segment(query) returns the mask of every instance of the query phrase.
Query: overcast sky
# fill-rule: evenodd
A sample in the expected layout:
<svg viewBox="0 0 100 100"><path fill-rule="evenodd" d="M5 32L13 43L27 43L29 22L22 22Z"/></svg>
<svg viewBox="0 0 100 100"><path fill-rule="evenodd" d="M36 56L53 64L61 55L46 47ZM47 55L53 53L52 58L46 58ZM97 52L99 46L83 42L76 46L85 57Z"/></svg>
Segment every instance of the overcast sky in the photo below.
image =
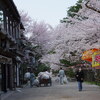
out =
<svg viewBox="0 0 100 100"><path fill-rule="evenodd" d="M39 21L44 21L49 24L53 26L55 26L59 24L59 21L65 17L66 17L67 13L66 10L67 12L68 7L72 6L79 0L13 0L15 4L16 5L18 10L23 10L28 13L29 16L33 19Z"/></svg>

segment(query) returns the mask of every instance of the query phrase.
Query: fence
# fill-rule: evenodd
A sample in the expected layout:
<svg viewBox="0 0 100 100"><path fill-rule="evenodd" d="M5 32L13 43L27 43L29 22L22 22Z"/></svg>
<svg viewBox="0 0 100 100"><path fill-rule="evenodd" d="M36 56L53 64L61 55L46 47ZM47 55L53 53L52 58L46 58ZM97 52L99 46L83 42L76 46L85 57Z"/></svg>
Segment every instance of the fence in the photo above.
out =
<svg viewBox="0 0 100 100"><path fill-rule="evenodd" d="M84 70L85 81L94 82L98 83L96 84L100 83L100 69L92 69L88 70Z"/></svg>

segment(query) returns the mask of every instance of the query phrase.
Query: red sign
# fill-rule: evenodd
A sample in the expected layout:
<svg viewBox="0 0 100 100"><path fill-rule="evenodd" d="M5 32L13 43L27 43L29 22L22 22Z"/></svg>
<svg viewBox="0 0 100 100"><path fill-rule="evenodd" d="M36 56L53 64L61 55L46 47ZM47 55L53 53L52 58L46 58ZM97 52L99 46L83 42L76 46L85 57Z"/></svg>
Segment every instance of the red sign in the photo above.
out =
<svg viewBox="0 0 100 100"><path fill-rule="evenodd" d="M96 61L100 63L100 54L95 56L95 61Z"/></svg>

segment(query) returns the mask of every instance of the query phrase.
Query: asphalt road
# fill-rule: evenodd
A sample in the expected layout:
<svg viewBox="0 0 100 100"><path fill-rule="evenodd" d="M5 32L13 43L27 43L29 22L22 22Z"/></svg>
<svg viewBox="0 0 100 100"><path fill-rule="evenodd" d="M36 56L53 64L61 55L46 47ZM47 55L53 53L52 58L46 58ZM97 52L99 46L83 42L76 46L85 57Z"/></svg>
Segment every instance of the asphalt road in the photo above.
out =
<svg viewBox="0 0 100 100"><path fill-rule="evenodd" d="M62 85L61 85L58 83L53 82L53 85L48 87L34 87L32 88L28 87L21 89L18 90L14 92L3 100L100 100L100 87L99 87L95 85L91 85L84 83L83 84L83 91L79 92L77 88L77 82L69 82L68 84Z"/></svg>

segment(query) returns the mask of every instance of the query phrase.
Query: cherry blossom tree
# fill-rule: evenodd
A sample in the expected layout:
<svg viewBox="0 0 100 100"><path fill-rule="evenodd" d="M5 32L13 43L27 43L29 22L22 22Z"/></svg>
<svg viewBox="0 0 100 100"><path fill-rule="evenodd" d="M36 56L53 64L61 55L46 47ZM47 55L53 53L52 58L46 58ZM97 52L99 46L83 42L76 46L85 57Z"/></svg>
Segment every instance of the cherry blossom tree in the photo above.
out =
<svg viewBox="0 0 100 100"><path fill-rule="evenodd" d="M21 17L21 21L23 24L25 28L25 32L24 30L25 35L28 35L32 33L32 31L31 31L33 19L28 15L29 14L24 11L19 11Z"/></svg>
<svg viewBox="0 0 100 100"><path fill-rule="evenodd" d="M37 46L37 48L38 46L37 51L40 51L37 53L41 52L42 52L42 53L46 51L47 45L46 44L48 43L49 37L48 35L50 34L50 30L54 29L48 24L47 24L43 21L39 22L35 20L34 20L28 15L29 14L24 11L20 11L21 19L23 24L25 28L25 32L24 32L27 37L28 37L30 42L32 42L33 46Z"/></svg>
<svg viewBox="0 0 100 100"><path fill-rule="evenodd" d="M42 21L40 22L34 21L32 27L32 31L31 29L32 33L29 39L31 41L38 46L39 46L40 50L40 51L43 55L47 50L49 38L49 34L51 33L52 27L44 22Z"/></svg>
<svg viewBox="0 0 100 100"><path fill-rule="evenodd" d="M85 2L82 2L82 10L81 8L77 14L72 18L73 17L68 17L66 24L61 24L55 29L54 30L52 34L54 37L52 38L55 38L53 42L51 42L52 46L52 49L57 53L53 54L48 54L41 60L45 62L50 61L55 64L60 62L58 61L62 58L69 59L67 60L75 61L80 60L81 55L84 49L85 50L93 48L100 48L99 43L100 45L100 14L99 16L100 1L98 0L91 0L87 1L85 0ZM72 57L71 52L74 52L76 53L74 57L73 55ZM76 50L78 52L75 52ZM53 58L55 59L50 59ZM56 33L58 34L55 34Z"/></svg>
<svg viewBox="0 0 100 100"><path fill-rule="evenodd" d="M41 22L33 21L29 18L26 17L26 21L25 24L27 27L25 28L29 28L28 31L29 32L31 37L30 38L29 40L35 45L37 45L40 47L37 51L42 54L42 58L40 60L41 62L48 63L53 67L55 66L56 68L60 65L61 67L60 60L61 59L65 59L71 62L75 62L81 60L81 56L83 51L86 50L93 48L100 48L99 44L100 44L100 6L100 1L98 0L84 0L82 1L84 2L79 2L80 4L81 9L78 9L78 12L71 12L75 15L73 17L69 16L67 17L66 22L67 23L60 23L57 27L53 28L48 24L42 21ZM27 22L27 21L29 21L28 25ZM25 18L24 16L23 18ZM25 21L24 19L23 21Z"/></svg>

